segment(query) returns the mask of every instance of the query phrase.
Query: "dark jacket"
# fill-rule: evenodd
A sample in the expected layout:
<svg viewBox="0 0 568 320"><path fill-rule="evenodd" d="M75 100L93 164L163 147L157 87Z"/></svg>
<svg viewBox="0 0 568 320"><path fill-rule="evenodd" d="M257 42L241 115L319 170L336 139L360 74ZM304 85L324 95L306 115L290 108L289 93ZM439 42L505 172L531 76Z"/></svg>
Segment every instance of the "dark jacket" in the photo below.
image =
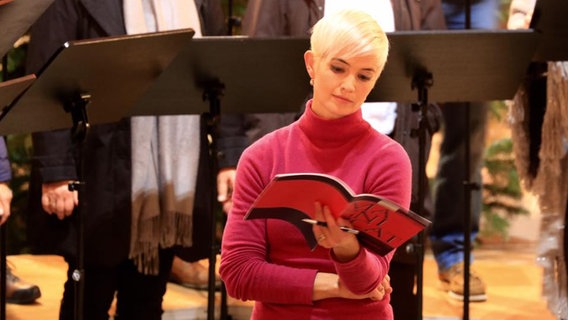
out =
<svg viewBox="0 0 568 320"><path fill-rule="evenodd" d="M94 266L113 266L127 258L130 244L131 202L131 168L130 123L128 118L115 123L92 126L83 144L84 177L86 201L85 224L85 263ZM68 129L33 134L34 153L31 174L28 227L30 239L38 253L55 253L73 259L77 251L77 241L76 214L62 221L45 213L41 206L41 183L54 181L76 179L79 160ZM122 0L56 0L32 27L27 63L28 73L37 73L64 42L74 40L121 35L126 33L123 19ZM210 222L210 164L205 133L203 134L199 173L194 216L194 246L181 254L186 259L199 259L209 256ZM224 19L219 1L195 0L202 20L203 35L219 35L225 33Z"/></svg>

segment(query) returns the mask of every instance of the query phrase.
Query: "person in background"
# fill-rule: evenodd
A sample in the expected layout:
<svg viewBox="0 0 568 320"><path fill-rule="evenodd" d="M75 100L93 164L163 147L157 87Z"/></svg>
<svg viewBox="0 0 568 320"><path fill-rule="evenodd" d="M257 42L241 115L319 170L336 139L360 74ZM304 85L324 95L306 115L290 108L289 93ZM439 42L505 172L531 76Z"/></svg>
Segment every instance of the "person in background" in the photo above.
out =
<svg viewBox="0 0 568 320"><path fill-rule="evenodd" d="M566 264L568 243L568 238L565 226L568 212L568 155L568 112L567 108L568 76L568 61L535 61L530 64L527 73L513 100L509 102L509 115L516 167L525 188L538 196L538 204L541 216L540 237L537 248L538 262L543 268L543 294L547 300L549 310L559 319L568 319L568 277ZM512 0L510 6L509 16L507 24L507 29L529 29L535 7L536 0Z"/></svg>
<svg viewBox="0 0 568 320"><path fill-rule="evenodd" d="M161 319L163 298L175 254L185 259L197 259L209 256L210 200L208 144L204 129L206 120L197 116L178 116L156 117L129 117L114 123L91 126L83 146L86 185L85 240L84 314L83 319L108 319L111 305L116 295L117 301L115 319ZM196 36L225 34L225 23L219 0L176 1L130 0L56 0L32 27L28 56L28 73L37 73L51 57L66 41L179 29L192 28ZM74 319L75 285L72 274L77 267L76 218L75 209L78 204L77 192L68 190L68 183L76 179L77 160L68 129L33 134L33 156L30 189L30 235L41 245L40 252L56 253L63 256L68 266L67 279L60 310L60 319Z"/></svg>
<svg viewBox="0 0 568 320"><path fill-rule="evenodd" d="M277 37L281 36L308 37L313 25L326 14L345 8L356 8L371 14L381 25L385 31L432 30L446 29L440 0L407 1L395 0L389 1L345 0L281 0L249 0L243 23L243 30L246 35L253 37ZM225 213L229 211L231 204L230 190L234 180L235 168L242 150L263 135L292 122L298 116L295 112L285 114L260 114L224 115L220 121L225 124L221 127L219 147L220 151L219 164L221 168L218 178L219 200L224 202ZM391 137L405 148L411 159L413 170L413 186L411 209L418 212L420 204L418 200L419 162L419 148L418 137L410 134L418 127L418 114L409 103L363 103L363 118L371 123L373 128ZM392 268L389 272L392 288L391 303L396 317L403 319L416 319L418 315L418 297L415 292L415 281L418 260L417 251L407 252L405 244L396 253L391 263ZM431 130L426 133L427 137L426 155L429 149L431 137L438 129L441 118L441 113L437 105L428 105L428 125ZM428 191L424 213L427 217L433 209ZM416 239L408 244L415 245Z"/></svg>
<svg viewBox="0 0 568 320"><path fill-rule="evenodd" d="M6 289L5 294L7 303L22 304L29 304L34 302L41 297L41 293L40 288L36 285L25 282L15 275L13 273L11 267L6 267ZM11 213L11 202L13 194L8 182L12 179L11 168L4 137L0 137L0 225L6 223Z"/></svg>
<svg viewBox="0 0 568 320"><path fill-rule="evenodd" d="M350 319L368 319L370 315L382 319L393 319L387 273L394 252L380 257L361 246L355 235L342 231L339 226L350 226L349 221L334 217L325 203L314 203L316 219L327 222L328 227L314 226L313 231L319 245L313 251L307 246L301 233L290 223L275 219L244 221L243 217L256 198L276 174L302 172L326 173L342 179L357 193L372 193L389 198L407 208L410 204L411 186L411 165L407 154L397 142L373 129L362 117L361 106L379 78L387 59L389 44L386 35L374 18L362 11L343 10L323 18L315 24L311 38L311 47L303 56L313 89L313 98L308 101L304 112L296 122L266 135L246 149L239 162L232 199L233 203L223 235L220 273L230 295L241 300L255 300L252 319L343 319L347 314Z"/></svg>
<svg viewBox="0 0 568 320"><path fill-rule="evenodd" d="M433 223L430 232L430 243L438 268L438 276L443 288L448 292L449 296L458 300L463 300L464 258L464 235L465 231L464 216L466 212L463 181L466 169L465 148L466 139L470 139L470 164L469 181L480 184L482 159L485 144L484 140L487 116L488 103L469 103L470 115L470 132L465 132L465 113L468 109L467 103L448 103L441 105L443 116L443 138L440 148L440 156L437 172L434 183L434 202ZM471 29L496 29L498 26L499 0L473 0L471 4ZM465 3L461 0L442 0L442 4L448 29L465 29ZM481 277L471 270L470 275L470 301L479 302L487 300L486 287ZM473 189L471 198L472 222L472 243L478 233L482 202L480 189Z"/></svg>
<svg viewBox="0 0 568 320"><path fill-rule="evenodd" d="M5 295L7 303L22 304L28 304L32 303L41 297L41 292L38 286L24 281L12 273L11 267L6 266L6 290ZM11 203L13 194L8 182L12 179L11 169L5 138L1 136L0 143L0 225L6 223L11 213ZM0 6L12 2L12 0L0 0Z"/></svg>

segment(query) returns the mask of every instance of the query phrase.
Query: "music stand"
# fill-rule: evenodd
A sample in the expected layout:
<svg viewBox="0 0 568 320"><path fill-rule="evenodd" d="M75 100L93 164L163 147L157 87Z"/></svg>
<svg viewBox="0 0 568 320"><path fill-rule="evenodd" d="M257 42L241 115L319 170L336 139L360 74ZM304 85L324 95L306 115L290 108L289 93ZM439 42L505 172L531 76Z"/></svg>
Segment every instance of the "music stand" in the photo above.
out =
<svg viewBox="0 0 568 320"><path fill-rule="evenodd" d="M287 38L268 39L264 38L251 38L240 36L218 36L193 39L190 45L184 48L180 54L164 72L159 79L143 97L131 114L142 115L153 115L158 108L163 115L187 114L187 104L203 112L209 112L210 104L200 95L194 96L193 92L203 92L219 85L225 85L222 91L223 103L222 113L242 113L297 112L311 90L309 78L304 66L303 55L309 47L309 39ZM271 101L269 111L265 101L278 97L275 101Z"/></svg>
<svg viewBox="0 0 568 320"><path fill-rule="evenodd" d="M36 76L32 74L22 77L2 82L0 82L0 108L2 108L0 111L0 122L10 109L14 101L16 101L35 80Z"/></svg>
<svg viewBox="0 0 568 320"><path fill-rule="evenodd" d="M289 38L267 39L230 36L194 38L190 45L184 48L180 54L165 71L131 111L129 115L153 115L158 112L162 115L175 115L199 112L208 114L208 134L212 137L210 145L210 159L212 166L211 186L216 186L216 127L220 113L255 113L278 112L297 112L311 90L309 79L303 61L303 54L309 47L309 40ZM211 225L211 248L209 262L208 305L207 309L208 319L214 319L215 309L215 274L216 256L219 251L219 247L216 242L216 211L213 208ZM221 319L226 318L226 293L222 285ZM215 187L212 187L211 208L218 207ZM265 101L270 101L269 111Z"/></svg>
<svg viewBox="0 0 568 320"><path fill-rule="evenodd" d="M413 83L418 72L431 73L436 77L428 92L430 101L440 103L498 100L512 97L524 74L526 64L530 59L536 45L537 37L531 30L518 30L514 31L504 30L447 30L443 31L399 31L388 34L391 45L388 61L377 85L368 97L368 101L391 101L413 103L417 101Z"/></svg>
<svg viewBox="0 0 568 320"><path fill-rule="evenodd" d="M12 47L17 40L24 34L25 34L30 27L51 4L55 0L17 0L1 5L0 6L0 21L2 21L2 28L0 28L0 56L4 56Z"/></svg>
<svg viewBox="0 0 568 320"><path fill-rule="evenodd" d="M13 105L6 113L0 123L0 135L44 131L73 127L71 131L73 143L78 152L77 176L78 180L69 185L69 190L78 191L79 205L73 212L78 215L77 236L78 249L77 256L77 269L73 271L73 280L76 281L75 319L82 319L83 313L84 267L83 233L85 208L85 193L88 189L83 180L84 165L81 150L90 125L117 121L124 117L131 108L185 45L189 43L194 33L191 29L127 36L122 36L66 42L38 74L38 78L32 85Z"/></svg>
<svg viewBox="0 0 568 320"><path fill-rule="evenodd" d="M526 30L517 31L450 30L452 31L420 31L396 32L389 34L391 49L385 69L375 88L368 97L368 101L392 101L416 103L419 107L419 182L418 192L420 206L418 213L423 214L426 182L425 175L425 141L427 126L427 107L430 102L459 102L500 100L509 99L513 97L535 50L538 38L534 32ZM464 244L464 318L469 318L469 261L471 225L471 207L467 205L464 220L469 222L466 226ZM423 246L420 242L418 246L417 294L420 320L422 312L422 282ZM466 195L473 187L470 183L465 183ZM419 236L419 242L423 241L423 232Z"/></svg>

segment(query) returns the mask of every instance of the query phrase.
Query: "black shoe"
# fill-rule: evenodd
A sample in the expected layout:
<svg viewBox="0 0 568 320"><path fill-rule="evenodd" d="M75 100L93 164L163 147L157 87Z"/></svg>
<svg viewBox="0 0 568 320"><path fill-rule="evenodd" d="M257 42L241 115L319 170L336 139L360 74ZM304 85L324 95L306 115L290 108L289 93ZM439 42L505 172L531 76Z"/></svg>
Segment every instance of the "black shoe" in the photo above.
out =
<svg viewBox="0 0 568 320"><path fill-rule="evenodd" d="M12 273L10 268L7 268L6 277L6 302L16 304L30 304L32 303L41 296L41 292L38 286L24 282Z"/></svg>

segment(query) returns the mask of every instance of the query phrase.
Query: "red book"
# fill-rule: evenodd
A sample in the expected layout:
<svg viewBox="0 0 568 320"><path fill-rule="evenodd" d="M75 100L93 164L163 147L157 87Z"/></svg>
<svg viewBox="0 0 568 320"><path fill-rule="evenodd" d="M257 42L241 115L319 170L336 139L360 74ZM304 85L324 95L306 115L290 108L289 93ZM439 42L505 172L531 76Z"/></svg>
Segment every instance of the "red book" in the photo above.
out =
<svg viewBox="0 0 568 320"><path fill-rule="evenodd" d="M373 194L354 194L350 187L338 178L329 175L309 173L277 174L255 201L245 216L244 220L273 218L287 221L298 227L312 250L317 246L317 242L313 235L312 224L305 222L308 218L314 224L315 214L314 203L318 202L329 207L332 213L350 221L353 227L351 230L343 230L355 233L363 246L380 255L385 255L401 245L428 226L430 221L409 210L403 208L392 201Z"/></svg>

